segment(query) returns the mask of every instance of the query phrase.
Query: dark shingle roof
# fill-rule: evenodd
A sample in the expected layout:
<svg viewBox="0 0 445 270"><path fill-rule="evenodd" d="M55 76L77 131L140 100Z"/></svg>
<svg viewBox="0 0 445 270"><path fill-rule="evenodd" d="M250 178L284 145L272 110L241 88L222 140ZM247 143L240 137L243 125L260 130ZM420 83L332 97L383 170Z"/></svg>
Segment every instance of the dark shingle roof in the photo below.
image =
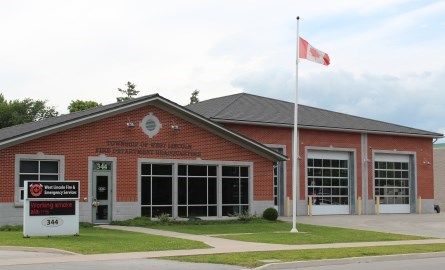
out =
<svg viewBox="0 0 445 270"><path fill-rule="evenodd" d="M32 122L0 129L0 142L16 138L16 137L25 135L29 133L50 128L62 124L84 119L86 117L90 117L105 113L114 110L144 101L149 100L155 97L159 97L158 93L157 94L149 95L123 102L119 103L115 103L92 109L77 112L46 119L39 121Z"/></svg>
<svg viewBox="0 0 445 270"><path fill-rule="evenodd" d="M203 128L262 156L271 160L287 160L286 156L276 152L262 144L235 132L207 118L169 100L162 97L157 94L153 94L133 99L119 103L115 103L92 109L51 118L6 128L0 129L0 150L4 148L60 131L96 121L102 119L151 104L182 118L198 125Z"/></svg>
<svg viewBox="0 0 445 270"><path fill-rule="evenodd" d="M293 126L293 121L294 103L263 97L245 93L232 95L213 99L186 106L187 108L206 117L218 122L227 122L248 123L262 125ZM374 120L302 105L299 105L298 124L299 128L327 129L334 130L341 130L357 132L378 133L384 133L437 138L443 137L442 134L427 131Z"/></svg>

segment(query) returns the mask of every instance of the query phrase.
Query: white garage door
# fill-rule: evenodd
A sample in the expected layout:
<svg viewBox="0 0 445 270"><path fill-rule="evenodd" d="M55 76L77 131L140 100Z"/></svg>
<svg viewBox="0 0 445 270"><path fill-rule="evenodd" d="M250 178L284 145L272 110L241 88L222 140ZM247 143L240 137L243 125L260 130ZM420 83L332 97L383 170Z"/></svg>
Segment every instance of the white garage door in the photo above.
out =
<svg viewBox="0 0 445 270"><path fill-rule="evenodd" d="M350 203L349 196L350 192L349 177L350 165L348 152L315 151L311 151L308 153L307 170L307 195L311 195L313 199L312 215L350 214Z"/></svg>
<svg viewBox="0 0 445 270"><path fill-rule="evenodd" d="M376 154L374 162L374 195L380 197L380 213L410 213L410 184L409 155L380 154Z"/></svg>

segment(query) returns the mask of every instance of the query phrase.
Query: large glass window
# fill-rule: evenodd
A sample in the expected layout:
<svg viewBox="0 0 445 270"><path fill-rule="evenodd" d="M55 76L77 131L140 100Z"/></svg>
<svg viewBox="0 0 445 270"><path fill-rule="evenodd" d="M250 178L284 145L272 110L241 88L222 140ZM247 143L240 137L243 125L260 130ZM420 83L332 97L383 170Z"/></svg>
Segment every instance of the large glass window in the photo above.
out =
<svg viewBox="0 0 445 270"><path fill-rule="evenodd" d="M308 179L308 195L312 196L314 205L349 205L349 196L348 181L349 177L348 168L348 160L336 159L308 158Z"/></svg>
<svg viewBox="0 0 445 270"><path fill-rule="evenodd" d="M409 204L409 169L408 162L396 162L376 161L374 164L375 168L374 172L375 186L375 196L380 196L380 204Z"/></svg>
<svg viewBox="0 0 445 270"><path fill-rule="evenodd" d="M59 160L35 160L21 159L19 162L19 182L20 200L24 200L24 181L30 180L34 181L55 180L60 180L59 165Z"/></svg>
<svg viewBox="0 0 445 270"><path fill-rule="evenodd" d="M222 215L225 216L233 215L241 213L248 211L249 192L248 191L248 166L222 166L222 189L221 193L222 197Z"/></svg>
<svg viewBox="0 0 445 270"><path fill-rule="evenodd" d="M164 214L172 215L172 206L173 202L172 197L172 186L173 172L171 164L141 164L141 216L155 217Z"/></svg>
<svg viewBox="0 0 445 270"><path fill-rule="evenodd" d="M206 216L217 216L217 166L197 165L178 165L178 216L181 217Z"/></svg>

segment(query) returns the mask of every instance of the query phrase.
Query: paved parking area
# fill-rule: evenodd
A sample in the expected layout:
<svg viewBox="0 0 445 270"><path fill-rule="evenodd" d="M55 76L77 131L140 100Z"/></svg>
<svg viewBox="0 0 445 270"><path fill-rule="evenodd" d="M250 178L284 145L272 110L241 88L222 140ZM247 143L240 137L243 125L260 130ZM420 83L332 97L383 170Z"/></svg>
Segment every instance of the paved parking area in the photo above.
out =
<svg viewBox="0 0 445 270"><path fill-rule="evenodd" d="M441 213L442 214L392 214L370 215L341 215L319 216L297 216L297 224L300 223L348 228L385 232L414 235L430 237L445 238L445 214ZM293 218L287 217L281 219L291 222Z"/></svg>

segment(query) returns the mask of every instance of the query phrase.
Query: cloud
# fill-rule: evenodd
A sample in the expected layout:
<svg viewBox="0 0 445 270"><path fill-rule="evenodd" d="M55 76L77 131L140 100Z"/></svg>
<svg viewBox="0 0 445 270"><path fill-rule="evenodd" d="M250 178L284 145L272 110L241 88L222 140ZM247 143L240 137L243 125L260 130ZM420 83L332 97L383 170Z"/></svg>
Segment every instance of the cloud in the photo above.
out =
<svg viewBox="0 0 445 270"><path fill-rule="evenodd" d="M441 130L443 119L445 99L442 88L445 83L445 67L438 73L431 73L425 72L414 74L404 74L397 76L366 74L357 75L347 72L322 72L310 74L300 79L301 84L300 89L302 98L308 105L378 120L437 132Z"/></svg>

